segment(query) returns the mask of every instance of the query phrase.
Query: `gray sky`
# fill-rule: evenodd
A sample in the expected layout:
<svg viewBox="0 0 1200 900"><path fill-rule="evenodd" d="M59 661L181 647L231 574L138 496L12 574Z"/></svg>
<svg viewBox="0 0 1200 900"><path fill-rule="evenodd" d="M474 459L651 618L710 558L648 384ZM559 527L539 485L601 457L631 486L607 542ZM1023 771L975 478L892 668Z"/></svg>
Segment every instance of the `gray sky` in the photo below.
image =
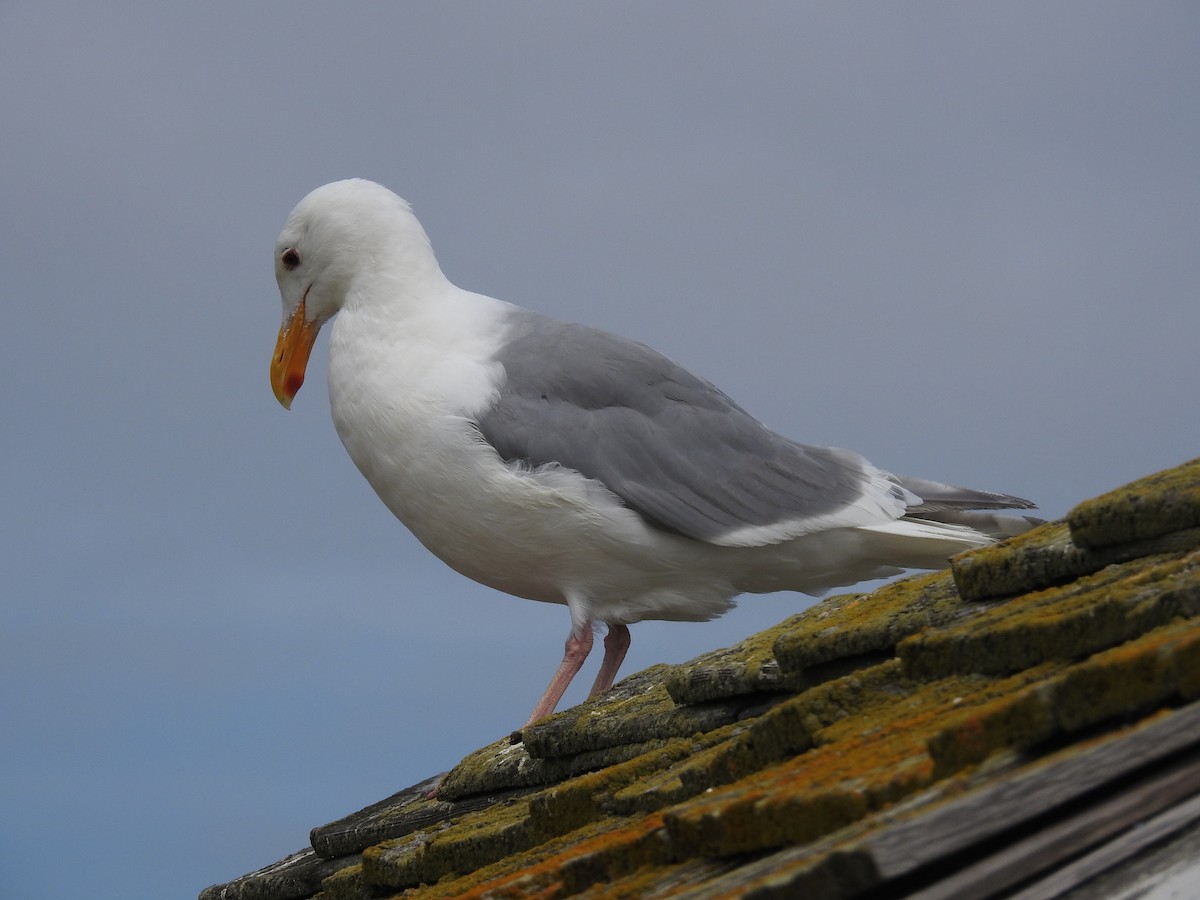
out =
<svg viewBox="0 0 1200 900"><path fill-rule="evenodd" d="M569 625L565 609L516 600L468 582L427 554L385 510L345 456L327 417L324 337L290 414L272 398L266 373L280 314L270 253L287 211L314 186L353 175L384 182L413 203L450 278L461 286L643 340L711 379L773 428L809 443L849 446L890 470L1027 496L1058 517L1079 500L1200 453L1196 392L1200 374L1200 8L1191 3L547 4L83 4L8 2L0 10L0 264L4 293L0 550L9 590L0 615L0 897L185 897L304 846L308 830L452 765L464 754L520 726L557 663ZM727 645L807 605L803 595L752 596L716 624L638 624L624 673ZM595 660L565 701L577 702L591 681Z"/></svg>

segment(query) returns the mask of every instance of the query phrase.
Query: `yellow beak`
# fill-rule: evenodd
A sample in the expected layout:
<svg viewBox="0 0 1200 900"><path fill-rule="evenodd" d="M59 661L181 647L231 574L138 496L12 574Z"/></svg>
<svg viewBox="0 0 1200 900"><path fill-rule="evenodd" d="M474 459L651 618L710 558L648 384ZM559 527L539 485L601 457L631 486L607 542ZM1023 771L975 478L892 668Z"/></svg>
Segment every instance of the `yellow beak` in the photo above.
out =
<svg viewBox="0 0 1200 900"><path fill-rule="evenodd" d="M284 408L290 408L291 402L303 383L308 360L320 328L319 324L308 322L305 313L305 306L303 298L292 316L280 329L270 369L271 384L276 398Z"/></svg>

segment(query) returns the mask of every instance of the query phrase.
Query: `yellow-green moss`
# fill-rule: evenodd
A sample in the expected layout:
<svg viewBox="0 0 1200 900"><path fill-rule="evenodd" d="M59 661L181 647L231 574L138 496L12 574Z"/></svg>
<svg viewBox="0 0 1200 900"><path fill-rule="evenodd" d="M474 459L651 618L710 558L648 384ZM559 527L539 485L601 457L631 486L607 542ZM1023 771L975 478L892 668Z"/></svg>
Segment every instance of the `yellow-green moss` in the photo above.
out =
<svg viewBox="0 0 1200 900"><path fill-rule="evenodd" d="M439 900L445 898L559 897L578 893L597 881L606 881L626 876L644 866L664 865L670 862L670 848L665 841L661 819L653 815L632 819L609 819L463 875L420 890L421 900Z"/></svg>
<svg viewBox="0 0 1200 900"><path fill-rule="evenodd" d="M348 866L322 880L321 884L322 890L321 896L328 900L360 900L366 893L361 863L356 863Z"/></svg>
<svg viewBox="0 0 1200 900"><path fill-rule="evenodd" d="M367 848L363 854L364 876L372 882L400 887L435 881L448 874L469 871L539 843L541 838L529 824L527 800L519 800L472 813L433 829Z"/></svg>
<svg viewBox="0 0 1200 900"><path fill-rule="evenodd" d="M859 686L860 705L825 728L838 732L836 739L781 762L749 773L739 780L663 812L670 835L691 852L717 855L758 851L817 838L928 785L933 778L933 763L926 750L926 739L955 690L922 686L932 697L900 693L875 695Z"/></svg>
<svg viewBox="0 0 1200 900"><path fill-rule="evenodd" d="M1081 547L1100 547L1152 538L1175 531L1200 527L1200 457L1178 466L1141 479L1118 489L1079 504L1067 516L1073 540Z"/></svg>
<svg viewBox="0 0 1200 900"><path fill-rule="evenodd" d="M1200 551L1184 554L1152 556L1109 567L1064 586L1027 594L983 612L978 619L964 625L931 630L908 638L897 645L897 653L910 677L934 678L958 672L1002 674L1028 668L1052 659L1078 659L1123 642L1179 616L1200 615Z"/></svg>
<svg viewBox="0 0 1200 900"><path fill-rule="evenodd" d="M1200 690L1200 621L1183 620L1155 629L1136 640L1096 655L1065 672L1055 683L1055 707L1060 728L1068 732L1077 731L1109 718L1135 713L1175 699L1187 701L1195 698Z"/></svg>
<svg viewBox="0 0 1200 900"><path fill-rule="evenodd" d="M678 704L692 704L762 691L779 690L796 687L786 682L773 653L773 646L776 639L790 633L801 626L806 614L800 613L785 620L778 625L755 634L733 646L708 653L690 662L673 667L666 679L666 688L672 700Z"/></svg>
<svg viewBox="0 0 1200 900"><path fill-rule="evenodd" d="M673 670L671 666L659 665L624 680L605 694L523 729L522 736L530 755L536 758L560 758L617 746L682 737L723 725L735 715L731 708L712 705L693 708L679 708L667 693L665 682Z"/></svg>
<svg viewBox="0 0 1200 900"><path fill-rule="evenodd" d="M607 814L610 804L606 801L635 781L640 785L643 780L671 767L672 763L689 757L698 748L694 740L676 739L663 747L594 773L579 776L549 788L531 798L530 811L532 821L545 834L558 834L579 827Z"/></svg>
<svg viewBox="0 0 1200 900"><path fill-rule="evenodd" d="M1152 555L1184 553L1200 548L1200 528L1191 528L1135 542L1096 548L1085 548L1074 545L1066 523L1052 523L997 545L982 548L958 555L952 561L952 571L960 593L965 600L974 601L1011 596L1063 584L1098 571L1107 566Z"/></svg>
<svg viewBox="0 0 1200 900"><path fill-rule="evenodd" d="M1058 584L1099 568L1105 562L1093 562L1087 552L1074 546L1066 522L1056 522L1044 525L998 544L983 547L959 554L951 560L951 570L959 592L963 600L972 601L1008 596Z"/></svg>
<svg viewBox="0 0 1200 900"><path fill-rule="evenodd" d="M1186 620L1156 629L1138 639L1073 664L1049 663L988 684L985 692L943 716L939 731L929 739L929 747L940 777L980 761L1001 748L1026 749L1055 736L1074 733L1115 717L1142 713L1173 698L1190 700L1200 691L1200 622Z"/></svg>
<svg viewBox="0 0 1200 900"><path fill-rule="evenodd" d="M905 579L886 586L870 595L852 594L830 598L802 614L796 626L775 641L773 652L784 672L799 670L809 672L824 665L850 658L888 654L899 640L920 630L954 621L976 611L960 600L949 573L937 572Z"/></svg>
<svg viewBox="0 0 1200 900"><path fill-rule="evenodd" d="M507 737L477 750L461 760L442 780L437 789L439 799L452 801L504 788L532 787L545 783L546 779L541 762L530 758L526 748L520 744L514 745Z"/></svg>

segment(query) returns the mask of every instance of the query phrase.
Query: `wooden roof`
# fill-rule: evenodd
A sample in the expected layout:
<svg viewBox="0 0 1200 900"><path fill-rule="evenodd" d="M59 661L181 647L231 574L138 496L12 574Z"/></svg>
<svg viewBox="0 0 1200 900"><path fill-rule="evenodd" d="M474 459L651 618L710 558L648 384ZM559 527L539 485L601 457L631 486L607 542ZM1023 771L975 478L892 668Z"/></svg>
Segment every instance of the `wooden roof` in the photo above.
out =
<svg viewBox="0 0 1200 900"><path fill-rule="evenodd" d="M201 893L202 900L279 900L402 897L699 897L921 898L1104 896L1129 879L1200 878L1200 459L1078 505L1065 520L954 559L949 571L903 579L873 593L835 596L739 644L678 666L658 665L625 679L607 695L558 714L468 756L450 771L310 833L310 847L264 869Z"/></svg>

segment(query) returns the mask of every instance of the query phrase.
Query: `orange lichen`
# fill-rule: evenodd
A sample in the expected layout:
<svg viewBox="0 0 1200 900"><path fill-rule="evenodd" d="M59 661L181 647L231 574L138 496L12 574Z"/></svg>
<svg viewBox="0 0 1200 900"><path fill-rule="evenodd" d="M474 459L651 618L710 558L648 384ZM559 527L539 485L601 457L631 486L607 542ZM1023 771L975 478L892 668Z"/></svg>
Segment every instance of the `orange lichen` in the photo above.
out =
<svg viewBox="0 0 1200 900"><path fill-rule="evenodd" d="M587 830L568 842L562 841L506 860L502 866L482 870L469 878L461 878L439 884L424 896L473 898L494 897L557 897L578 891L598 880L609 880L630 873L643 866L669 862L669 848L659 837L663 827L661 816L651 815L632 822L607 823L601 828Z"/></svg>

